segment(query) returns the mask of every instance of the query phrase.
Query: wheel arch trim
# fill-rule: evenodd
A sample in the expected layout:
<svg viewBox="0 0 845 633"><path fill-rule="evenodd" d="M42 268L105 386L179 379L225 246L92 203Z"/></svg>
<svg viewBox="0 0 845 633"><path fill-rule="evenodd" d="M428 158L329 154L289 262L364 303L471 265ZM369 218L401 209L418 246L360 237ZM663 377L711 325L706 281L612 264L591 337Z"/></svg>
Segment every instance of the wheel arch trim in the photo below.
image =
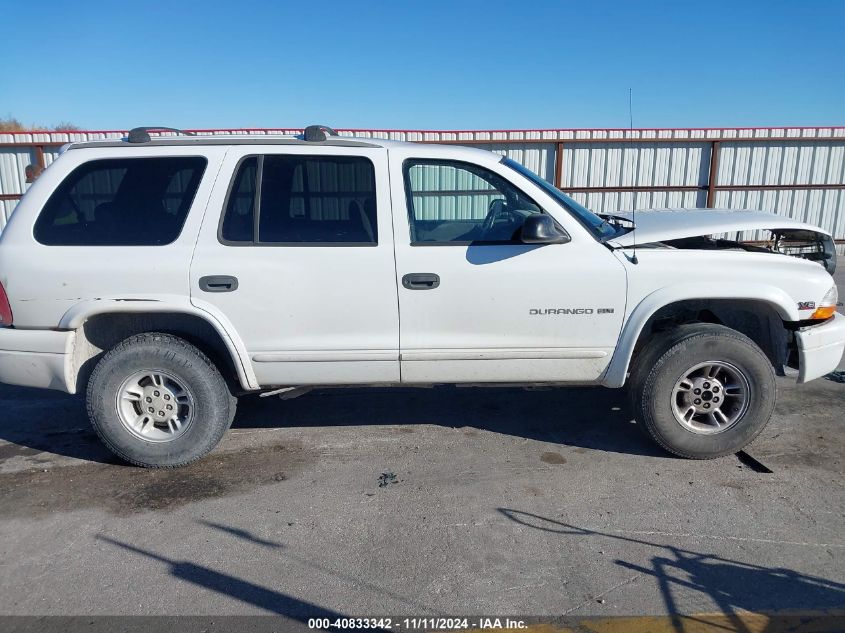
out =
<svg viewBox="0 0 845 633"><path fill-rule="evenodd" d="M626 316L625 322L612 358L600 381L603 386L616 388L624 386L635 346L648 320L660 309L671 304L689 300L730 299L762 302L773 308L784 321L796 321L800 319L797 305L787 293L780 288L764 284L730 283L717 283L713 282L691 286L675 285L662 288L651 293L641 300Z"/></svg>
<svg viewBox="0 0 845 633"><path fill-rule="evenodd" d="M259 386L247 350L230 321L220 311L204 302L194 305L187 297L175 296L163 297L159 295L148 298L142 295L129 298L100 298L81 301L69 309L62 317L58 325L58 329L79 332L84 323L96 315L114 314L175 313L199 318L211 326L219 335L229 354L241 385L245 390L258 390ZM75 367L74 375L79 368Z"/></svg>

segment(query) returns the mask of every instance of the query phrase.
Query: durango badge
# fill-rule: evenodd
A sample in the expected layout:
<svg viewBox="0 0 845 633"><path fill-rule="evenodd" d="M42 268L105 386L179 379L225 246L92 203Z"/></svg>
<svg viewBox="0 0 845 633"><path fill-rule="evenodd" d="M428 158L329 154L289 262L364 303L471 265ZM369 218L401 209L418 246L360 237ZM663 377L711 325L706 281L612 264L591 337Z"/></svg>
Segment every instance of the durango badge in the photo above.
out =
<svg viewBox="0 0 845 633"><path fill-rule="evenodd" d="M587 315L596 313L599 314L609 314L614 312L614 308L599 308L594 310L593 308L548 308L538 309L534 308L529 310L529 315Z"/></svg>

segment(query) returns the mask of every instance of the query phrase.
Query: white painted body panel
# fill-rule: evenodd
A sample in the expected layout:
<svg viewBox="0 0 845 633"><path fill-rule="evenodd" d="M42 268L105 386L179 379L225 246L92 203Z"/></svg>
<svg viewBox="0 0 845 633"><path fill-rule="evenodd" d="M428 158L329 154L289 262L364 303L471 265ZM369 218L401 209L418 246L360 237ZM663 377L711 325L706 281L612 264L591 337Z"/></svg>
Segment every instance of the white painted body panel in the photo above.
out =
<svg viewBox="0 0 845 633"><path fill-rule="evenodd" d="M805 329L796 333L799 353L799 371L798 382L803 383L824 376L839 364L845 351L845 316L837 312L831 320L821 325Z"/></svg>
<svg viewBox="0 0 845 633"><path fill-rule="evenodd" d="M628 309L625 316L625 324L612 360L601 382L607 387L621 387L624 383L630 359L641 330L649 318L660 308L673 302L690 299L755 299L767 303L786 321L796 321L809 318L813 310L798 311L798 301L819 302L833 284L831 276L818 264L784 255L738 251L709 251L662 248L642 248L637 251L638 264L633 264L621 250L616 252L628 271Z"/></svg>
<svg viewBox="0 0 845 633"><path fill-rule="evenodd" d="M0 238L0 280L8 293L16 327L0 329L0 382L74 391L73 336L91 315L113 312L174 312L203 318L220 335L234 362L242 388L252 390L280 385L464 382L547 382L598 383L615 388L624 384L634 344L648 318L669 302L699 298L757 299L770 304L786 322L807 319L810 313L798 311L798 301L819 302L833 282L820 265L780 254L640 248L636 265L629 260L630 248L613 251L599 242L533 183L500 163L497 154L469 148L409 144L375 140L365 145L203 143L186 140L183 144L85 148L66 151L26 194ZM244 155L278 153L366 155L376 166L379 245L370 247L266 246L225 246L217 240L218 223L236 163ZM205 155L208 165L181 235L171 245L144 247L61 247L41 245L34 240L31 228L47 197L72 169L86 161L119 156ZM570 243L549 245L411 246L401 162L409 157L460 160L484 166L506 178L533 199L570 234ZM816 228L759 213L688 212L637 213L638 243L750 228ZM801 331L797 336L805 368L801 380L808 380L834 369L845 338L841 316L830 323ZM232 293L204 293L197 286L201 275L236 275L240 288ZM407 290L400 283L406 273L437 273L442 281L436 290ZM591 314L530 314L531 309L590 308ZM630 246L632 235L616 239L614 246Z"/></svg>
<svg viewBox="0 0 845 633"><path fill-rule="evenodd" d="M70 393L75 392L75 382L71 374L72 368L72 353L74 341L74 332L59 332L48 330L18 330L10 328L0 328L0 382L63 391Z"/></svg>
<svg viewBox="0 0 845 633"><path fill-rule="evenodd" d="M399 381L399 319L395 279L387 151L381 148L252 145L232 147L223 162L222 176L211 197L190 270L191 302L211 305L224 314L241 337L256 377L260 385L299 384L344 384ZM218 228L229 184L239 162L244 156L282 154L360 156L371 160L375 166L378 239L377 246L337 246L303 245L231 246L218 241ZM198 278L208 275L231 275L238 279L239 287L235 292L211 293L200 291Z"/></svg>
<svg viewBox="0 0 845 633"><path fill-rule="evenodd" d="M187 272L203 215L225 152L225 147L201 146L187 148L178 147L129 147L121 150L119 157L180 156L204 156L208 163L182 232L172 244L159 246L48 246L38 243L33 236L33 225L44 203L68 173L86 161L115 157L114 149L90 149L64 152L37 180L21 201L0 238L0 279L9 297L17 324L32 328L55 328L66 312L82 301L97 299L120 299L171 295L188 296Z"/></svg>
<svg viewBox="0 0 845 633"><path fill-rule="evenodd" d="M615 239L611 243L620 246L630 246L636 243L643 244L713 234L766 229L802 229L830 235L825 231L812 225L762 211L715 209L655 209L635 212L621 212L614 214L632 220L636 216L636 230Z"/></svg>
<svg viewBox="0 0 845 633"><path fill-rule="evenodd" d="M573 239L567 244L527 245L411 245L402 165L405 160L416 158L455 160L448 147L408 145L390 149L391 184L393 193L397 283L401 318L400 338L403 382L434 382L597 381L609 361L619 335L625 304L625 270L608 248L600 244L531 182L501 163L496 155L485 156L482 165L509 180L536 202L568 231ZM402 276L412 273L434 273L440 276L440 287L428 290L412 290L402 287ZM550 309L588 309L590 314L531 314L531 310Z"/></svg>
<svg viewBox="0 0 845 633"><path fill-rule="evenodd" d="M259 383L252 368L247 351L236 329L226 316L212 304L199 300L192 302L188 295L177 295L139 294L130 299L123 298L119 299L95 298L75 303L61 318L58 327L65 330L78 330L90 318L96 315L112 313L131 314L148 314L173 313L194 316L206 321L220 336L232 359L241 385L246 389L259 389Z"/></svg>

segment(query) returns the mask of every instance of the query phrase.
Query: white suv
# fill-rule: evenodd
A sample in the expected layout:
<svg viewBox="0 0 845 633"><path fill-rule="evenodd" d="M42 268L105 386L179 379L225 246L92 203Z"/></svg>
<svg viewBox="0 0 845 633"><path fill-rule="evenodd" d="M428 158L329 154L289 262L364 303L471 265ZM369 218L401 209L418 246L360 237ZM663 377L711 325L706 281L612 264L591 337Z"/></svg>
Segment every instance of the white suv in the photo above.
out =
<svg viewBox="0 0 845 633"><path fill-rule="evenodd" d="M0 382L86 394L91 423L108 447L123 459L142 466L175 467L209 453L230 426L238 394L331 385L469 383L630 385L638 422L667 450L687 458L711 458L738 451L760 433L774 411L777 374L792 366L803 383L836 369L845 348L845 317L836 313L837 295L830 273L836 261L832 238L818 228L766 213L746 211L653 211L619 215L597 216L514 161L479 149L342 137L315 125L300 137L153 136L141 127L122 140L70 144L22 198L0 240ZM751 243L711 236L764 230L767 241Z"/></svg>

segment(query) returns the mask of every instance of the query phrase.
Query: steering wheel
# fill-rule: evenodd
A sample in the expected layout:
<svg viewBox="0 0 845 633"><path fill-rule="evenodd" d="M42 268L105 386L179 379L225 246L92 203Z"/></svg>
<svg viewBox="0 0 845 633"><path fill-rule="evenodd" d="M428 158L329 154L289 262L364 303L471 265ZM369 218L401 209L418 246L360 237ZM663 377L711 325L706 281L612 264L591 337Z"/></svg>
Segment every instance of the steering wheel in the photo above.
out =
<svg viewBox="0 0 845 633"><path fill-rule="evenodd" d="M488 235L494 228L498 219L506 217L509 225L515 224L514 220L518 220L518 214L508 209L505 199L494 199L489 203L488 212L481 226L481 240L487 239ZM507 239L510 239L510 234Z"/></svg>

